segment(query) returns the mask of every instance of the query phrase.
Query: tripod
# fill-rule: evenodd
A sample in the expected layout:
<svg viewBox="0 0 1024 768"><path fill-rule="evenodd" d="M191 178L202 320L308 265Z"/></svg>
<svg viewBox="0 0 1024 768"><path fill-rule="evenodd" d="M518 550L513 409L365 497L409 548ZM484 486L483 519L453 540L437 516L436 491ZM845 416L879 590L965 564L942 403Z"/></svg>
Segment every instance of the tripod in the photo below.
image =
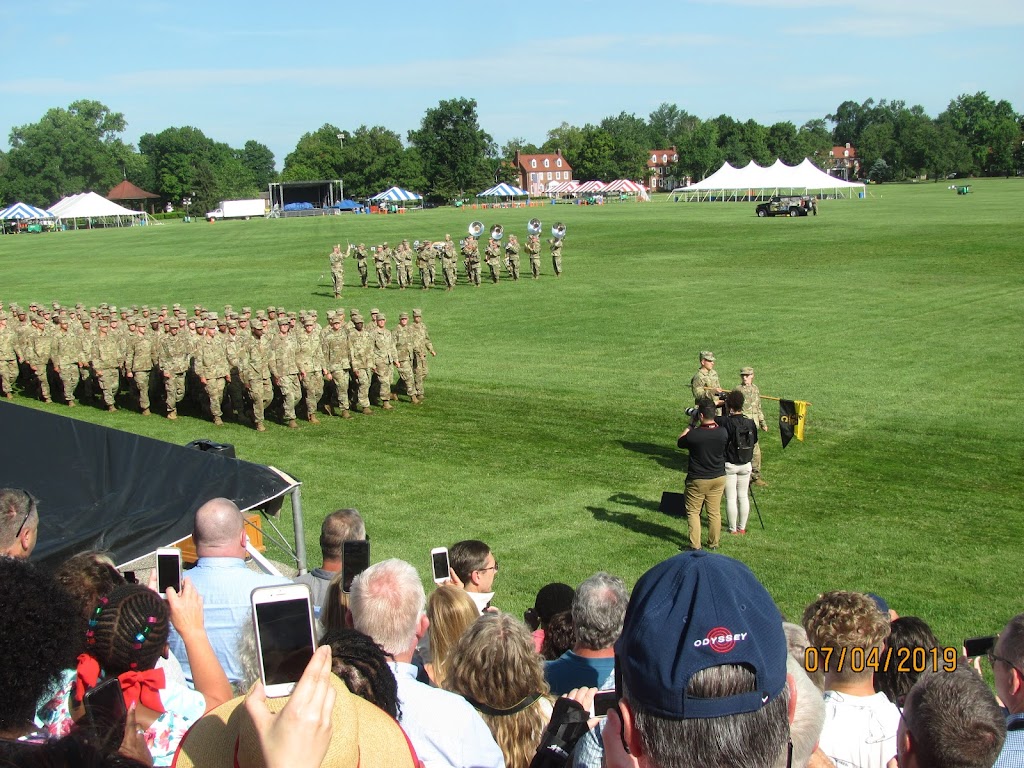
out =
<svg viewBox="0 0 1024 768"><path fill-rule="evenodd" d="M752 487L749 487L748 490L750 497L754 504L755 509L760 523L763 531L765 528L764 524Z"/></svg>

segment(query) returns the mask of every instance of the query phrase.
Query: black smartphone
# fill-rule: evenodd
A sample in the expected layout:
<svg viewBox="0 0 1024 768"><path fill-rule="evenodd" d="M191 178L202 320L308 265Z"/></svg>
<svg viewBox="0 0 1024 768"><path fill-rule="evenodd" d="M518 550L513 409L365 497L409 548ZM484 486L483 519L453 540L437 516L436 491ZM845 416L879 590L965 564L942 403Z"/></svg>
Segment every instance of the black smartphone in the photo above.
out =
<svg viewBox="0 0 1024 768"><path fill-rule="evenodd" d="M267 696L272 698L289 695L300 678L315 651L312 604L310 590L303 583L253 589L251 596L260 672Z"/></svg>
<svg viewBox="0 0 1024 768"><path fill-rule="evenodd" d="M85 713L85 725L91 737L100 749L108 751L115 751L123 741L127 712L119 679L113 677L86 692L83 698Z"/></svg>
<svg viewBox="0 0 1024 768"><path fill-rule="evenodd" d="M182 567L182 559L181 550L176 548L159 548L157 552L157 562L158 590L161 595L165 595L168 588L173 587L176 592L180 593L181 589Z"/></svg>
<svg viewBox="0 0 1024 768"><path fill-rule="evenodd" d="M615 707L619 699L618 694L613 690L608 691L600 691L594 695L592 716L597 717L601 717L606 715L609 709Z"/></svg>
<svg viewBox="0 0 1024 768"><path fill-rule="evenodd" d="M126 582L132 584L138 584L136 572L132 570L123 571L122 575Z"/></svg>
<svg viewBox="0 0 1024 768"><path fill-rule="evenodd" d="M346 541L343 545L343 592L349 593L353 579L370 566L370 543L368 539L360 541Z"/></svg>
<svg viewBox="0 0 1024 768"><path fill-rule="evenodd" d="M981 637L968 638L964 640L965 655L969 658L984 656L994 648L996 636L985 636Z"/></svg>

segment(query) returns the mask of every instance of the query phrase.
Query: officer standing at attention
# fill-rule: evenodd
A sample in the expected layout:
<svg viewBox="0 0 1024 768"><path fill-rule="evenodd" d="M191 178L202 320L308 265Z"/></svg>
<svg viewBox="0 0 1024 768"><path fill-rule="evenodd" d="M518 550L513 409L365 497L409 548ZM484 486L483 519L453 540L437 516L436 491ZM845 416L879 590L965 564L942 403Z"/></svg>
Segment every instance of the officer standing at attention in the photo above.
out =
<svg viewBox="0 0 1024 768"><path fill-rule="evenodd" d="M701 351L699 358L700 368L696 374L692 377L691 386L695 404L702 399L709 399L715 402L719 400L718 396L726 391L720 387L719 374L714 370L715 356L711 351Z"/></svg>
<svg viewBox="0 0 1024 768"><path fill-rule="evenodd" d="M737 387L744 395L743 415L756 423L760 431L767 433L768 428L765 416L762 409L759 388L753 382L755 370L751 367L745 367L740 370L741 384ZM767 484L761 477L761 461L760 440L754 445L752 463L751 482L755 485L766 488Z"/></svg>
<svg viewBox="0 0 1024 768"><path fill-rule="evenodd" d="M356 247L354 255L357 263L357 269L360 276L361 284L363 288L368 287L368 269L367 260L368 254L365 244L361 243Z"/></svg>
<svg viewBox="0 0 1024 768"><path fill-rule="evenodd" d="M343 289L344 279L344 261L351 249L349 245L349 250L342 254L340 244L336 244L329 256L331 272L333 284L334 297L339 298Z"/></svg>

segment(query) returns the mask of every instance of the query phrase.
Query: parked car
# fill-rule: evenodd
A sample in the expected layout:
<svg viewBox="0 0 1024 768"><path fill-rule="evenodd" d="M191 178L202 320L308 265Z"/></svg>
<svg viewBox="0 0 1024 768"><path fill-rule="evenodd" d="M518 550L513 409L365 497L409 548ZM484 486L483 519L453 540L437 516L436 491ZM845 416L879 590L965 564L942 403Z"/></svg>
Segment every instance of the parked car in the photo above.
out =
<svg viewBox="0 0 1024 768"><path fill-rule="evenodd" d="M758 204L756 208L757 217L776 216L788 216L792 217L805 216L810 214L817 215L817 205L814 196L792 196L788 197L774 196L767 202Z"/></svg>

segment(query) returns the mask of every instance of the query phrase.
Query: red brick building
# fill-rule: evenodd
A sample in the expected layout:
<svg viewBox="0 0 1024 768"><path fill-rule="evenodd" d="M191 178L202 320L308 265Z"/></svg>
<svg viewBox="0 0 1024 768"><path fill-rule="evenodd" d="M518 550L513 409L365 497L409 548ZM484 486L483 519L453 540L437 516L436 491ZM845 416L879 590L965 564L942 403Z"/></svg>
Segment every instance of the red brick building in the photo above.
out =
<svg viewBox="0 0 1024 768"><path fill-rule="evenodd" d="M674 172L674 167L679 158L676 146L672 146L667 149L656 149L650 150L647 161L647 166L649 175L648 182L648 187L651 192L658 191L669 191L677 186Z"/></svg>
<svg viewBox="0 0 1024 768"><path fill-rule="evenodd" d="M525 190L532 196L542 196L546 194L548 187L552 184L562 183L573 179L572 168L559 150L552 154L521 154L517 152L514 159L514 164L519 176L519 187Z"/></svg>
<svg viewBox="0 0 1024 768"><path fill-rule="evenodd" d="M826 170L829 174L849 181L860 177L860 163L855 149L849 142L843 146L834 146L831 151L831 166Z"/></svg>

